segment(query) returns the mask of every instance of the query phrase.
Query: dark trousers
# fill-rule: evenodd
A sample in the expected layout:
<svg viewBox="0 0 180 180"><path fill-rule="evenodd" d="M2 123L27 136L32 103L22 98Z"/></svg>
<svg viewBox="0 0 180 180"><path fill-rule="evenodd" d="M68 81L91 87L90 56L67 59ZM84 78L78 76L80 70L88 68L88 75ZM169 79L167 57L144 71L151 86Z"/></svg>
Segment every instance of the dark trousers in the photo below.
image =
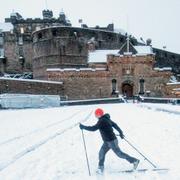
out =
<svg viewBox="0 0 180 180"><path fill-rule="evenodd" d="M116 139L112 141L108 141L104 142L99 152L99 167L103 167L104 166L105 156L107 152L111 149L112 149L115 154L120 158L125 159L129 162L132 163L137 160L136 158L132 157L125 153L121 151L121 150L118 145L118 140Z"/></svg>

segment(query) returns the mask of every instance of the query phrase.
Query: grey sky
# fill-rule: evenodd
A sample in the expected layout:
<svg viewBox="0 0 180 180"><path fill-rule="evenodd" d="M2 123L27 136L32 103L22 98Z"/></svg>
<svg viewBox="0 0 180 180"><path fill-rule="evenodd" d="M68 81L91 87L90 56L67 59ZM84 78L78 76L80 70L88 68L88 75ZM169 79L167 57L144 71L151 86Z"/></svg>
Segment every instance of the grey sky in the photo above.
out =
<svg viewBox="0 0 180 180"><path fill-rule="evenodd" d="M11 11L19 12L24 18L37 17L42 17L41 11L46 8L46 1L47 1L47 8L53 11L54 17L58 17L60 11L63 10L71 22L75 26L79 26L78 19L83 19L83 22L89 26L94 26L96 25L105 26L108 24L113 22L116 29L120 28L128 31L136 37L141 38L142 36L144 40L151 37L153 46L160 48L166 46L168 51L169 50L180 54L180 25L179 21L180 17L180 0L87 0L45 0L6 0L1 3L0 10L0 22L4 22L4 18L10 16Z"/></svg>

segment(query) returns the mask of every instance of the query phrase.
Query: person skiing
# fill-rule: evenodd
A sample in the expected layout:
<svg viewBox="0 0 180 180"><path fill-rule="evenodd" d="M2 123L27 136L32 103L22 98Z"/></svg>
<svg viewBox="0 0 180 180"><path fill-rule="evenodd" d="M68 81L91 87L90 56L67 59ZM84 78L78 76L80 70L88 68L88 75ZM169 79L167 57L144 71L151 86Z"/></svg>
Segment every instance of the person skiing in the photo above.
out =
<svg viewBox="0 0 180 180"><path fill-rule="evenodd" d="M80 123L80 125L79 126L82 131L84 129L90 131L94 131L99 130L103 141L103 145L101 147L99 152L99 156L98 171L103 172L104 170L104 166L105 156L106 154L110 149L120 158L126 159L128 162L133 164L133 168L136 169L140 161L140 160L137 159L121 151L121 150L118 144L118 140L114 132L113 133L113 128L117 130L118 131L121 138L122 138L123 140L124 136L123 132L117 124L110 119L110 115L106 113L105 115L104 112L101 108L99 108L95 110L95 115L97 119L98 117L98 121L95 125L91 126L86 126Z"/></svg>

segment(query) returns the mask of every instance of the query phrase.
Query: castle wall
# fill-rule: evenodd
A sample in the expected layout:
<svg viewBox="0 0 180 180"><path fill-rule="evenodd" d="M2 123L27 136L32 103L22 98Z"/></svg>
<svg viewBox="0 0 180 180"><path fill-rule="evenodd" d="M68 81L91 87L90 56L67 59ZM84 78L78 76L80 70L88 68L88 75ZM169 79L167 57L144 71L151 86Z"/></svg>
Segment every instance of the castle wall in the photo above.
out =
<svg viewBox="0 0 180 180"><path fill-rule="evenodd" d="M64 85L65 92L69 99L87 99L96 98L111 97L113 92L113 86L112 81L115 80L116 82L116 91L120 94L124 94L123 87L124 84L129 84L132 88L132 94L135 95L139 94L140 90L140 80L144 80L144 87L143 94L158 97L167 97L166 85L170 78L172 74L168 71L169 72L161 72L153 70L153 65L155 61L154 59L154 55L138 56L133 55L123 56L108 55L107 68L104 65L104 68L98 69L100 67L95 67L95 64L93 64L94 68L89 68L89 70L85 68L79 69L68 69L64 68L56 69L51 69L47 70L48 80L63 81Z"/></svg>
<svg viewBox="0 0 180 180"><path fill-rule="evenodd" d="M21 94L19 93L26 94L40 94L53 95L57 95L64 96L64 91L63 84L60 82L55 83L55 82L40 81L32 80L24 80L10 79L0 78L0 94L5 93L16 93Z"/></svg>
<svg viewBox="0 0 180 180"><path fill-rule="evenodd" d="M74 100L79 99L89 99L98 98L111 97L111 91L112 93L111 86L111 77L109 76L109 72L105 71L80 71L78 72L69 70L69 71L60 72L58 71L49 71L48 74L48 80L51 80L62 81L64 85L64 90L68 99Z"/></svg>

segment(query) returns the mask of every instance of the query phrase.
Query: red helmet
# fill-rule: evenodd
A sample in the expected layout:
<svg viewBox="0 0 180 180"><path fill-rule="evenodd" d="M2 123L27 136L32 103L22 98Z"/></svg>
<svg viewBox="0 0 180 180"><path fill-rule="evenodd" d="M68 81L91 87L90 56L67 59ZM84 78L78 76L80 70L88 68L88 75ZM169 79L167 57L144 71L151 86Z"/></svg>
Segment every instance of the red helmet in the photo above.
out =
<svg viewBox="0 0 180 180"><path fill-rule="evenodd" d="M101 108L97 108L95 111L95 116L98 118L104 115L104 112Z"/></svg>

